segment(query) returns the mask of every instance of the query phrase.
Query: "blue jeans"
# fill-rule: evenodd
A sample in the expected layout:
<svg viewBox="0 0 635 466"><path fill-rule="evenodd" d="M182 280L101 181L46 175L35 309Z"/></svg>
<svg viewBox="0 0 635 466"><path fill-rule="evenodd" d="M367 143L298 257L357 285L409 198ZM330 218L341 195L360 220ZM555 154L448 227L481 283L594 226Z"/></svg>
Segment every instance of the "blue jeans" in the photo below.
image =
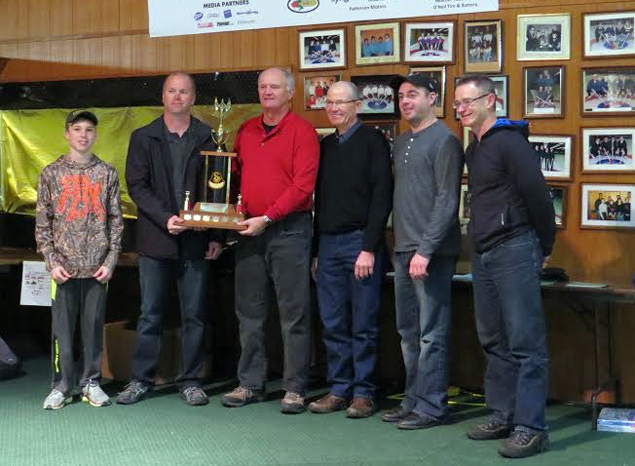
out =
<svg viewBox="0 0 635 466"><path fill-rule="evenodd" d="M511 239L488 251L473 255L472 262L475 315L478 336L488 361L484 383L487 404L498 420L536 431L545 430L545 406L548 387L548 358L546 340L545 320L542 305L540 283L540 274L543 259L539 242L532 231Z"/></svg>
<svg viewBox="0 0 635 466"><path fill-rule="evenodd" d="M261 235L253 237L240 237L236 247L235 283L236 311L240 327L241 354L238 365L238 378L241 386L257 390L264 390L267 372L267 359L265 349L265 328L270 300L271 284L275 293L279 312L284 350L283 390L305 395L306 390L310 357L310 275L311 213L304 212L291 214L280 221L268 226Z"/></svg>
<svg viewBox="0 0 635 466"><path fill-rule="evenodd" d="M449 336L451 321L451 294L452 278L455 271L457 256L433 256L427 268L428 276L425 280L413 280L409 274L409 264L415 252L396 252L395 257L395 292L397 329L401 337L401 346L406 372L405 397L401 405L406 410L439 419L445 414L447 407L448 368L449 352Z"/></svg>
<svg viewBox="0 0 635 466"><path fill-rule="evenodd" d="M375 393L375 383L374 379L379 331L378 326L378 315L383 268L383 247L376 252L373 273L370 277L358 281L354 275L355 263L362 249L364 238L364 230L357 230L343 234L320 234L317 277L317 293L320 316L324 327L323 338L327 350L328 362L327 378L333 394L345 398L356 397L373 398Z"/></svg>
<svg viewBox="0 0 635 466"><path fill-rule="evenodd" d="M209 262L203 259L182 261L167 259L156 259L145 256L139 256L139 269L141 293L141 314L137 328L137 344L132 367L133 380L140 381L147 384L153 384L158 360L162 333L162 320L168 309L171 288L175 281L177 286L181 313L181 374L176 380L180 387L201 386L198 376L204 357L204 349L203 345L209 272Z"/></svg>

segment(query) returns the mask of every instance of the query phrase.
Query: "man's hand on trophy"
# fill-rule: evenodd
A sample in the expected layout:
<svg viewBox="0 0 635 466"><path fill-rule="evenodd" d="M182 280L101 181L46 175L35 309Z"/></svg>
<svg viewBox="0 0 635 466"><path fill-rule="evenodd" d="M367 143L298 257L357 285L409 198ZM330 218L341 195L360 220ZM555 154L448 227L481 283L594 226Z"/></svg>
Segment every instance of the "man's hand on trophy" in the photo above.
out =
<svg viewBox="0 0 635 466"><path fill-rule="evenodd" d="M208 248L205 254L205 259L209 260L213 260L217 259L220 255L223 249L220 243L212 241L211 240L208 244Z"/></svg>
<svg viewBox="0 0 635 466"><path fill-rule="evenodd" d="M167 229L169 233L173 235L178 235L189 228L183 225L184 220L174 214L172 217L170 217L167 223Z"/></svg>
<svg viewBox="0 0 635 466"><path fill-rule="evenodd" d="M265 229L267 224L263 215L258 217L253 217L243 221L237 223L237 225L242 226L247 226L247 229L243 230L239 230L239 234L245 236L257 236L261 234Z"/></svg>

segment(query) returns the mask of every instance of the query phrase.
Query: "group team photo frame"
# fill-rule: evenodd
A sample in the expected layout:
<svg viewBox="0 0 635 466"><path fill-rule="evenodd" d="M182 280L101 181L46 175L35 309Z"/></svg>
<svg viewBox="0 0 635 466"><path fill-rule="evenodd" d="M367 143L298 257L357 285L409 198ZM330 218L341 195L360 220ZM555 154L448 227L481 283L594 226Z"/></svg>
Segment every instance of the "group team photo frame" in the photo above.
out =
<svg viewBox="0 0 635 466"><path fill-rule="evenodd" d="M610 67L596 67L582 68L581 75L581 85L582 115L600 116L635 115L635 66L614 66Z"/></svg>
<svg viewBox="0 0 635 466"><path fill-rule="evenodd" d="M500 73L502 69L503 46L502 27L502 20L488 20L486 21L466 21L464 24L464 69L466 74L473 73Z"/></svg>
<svg viewBox="0 0 635 466"><path fill-rule="evenodd" d="M336 29L327 29L303 31L299 31L299 64L300 70L316 70L346 68L347 61L346 54L346 41L345 28L340 28Z"/></svg>
<svg viewBox="0 0 635 466"><path fill-rule="evenodd" d="M401 56L400 24L396 22L388 23L368 24L359 25L355 26L355 61L356 65L374 65L400 62Z"/></svg>
<svg viewBox="0 0 635 466"><path fill-rule="evenodd" d="M517 60L570 60L571 26L571 18L569 13L561 14L526 14L517 16Z"/></svg>
<svg viewBox="0 0 635 466"><path fill-rule="evenodd" d="M584 58L602 58L635 56L635 42L633 37L635 28L635 11L626 11L622 12L612 12L585 14L583 16L583 54Z"/></svg>

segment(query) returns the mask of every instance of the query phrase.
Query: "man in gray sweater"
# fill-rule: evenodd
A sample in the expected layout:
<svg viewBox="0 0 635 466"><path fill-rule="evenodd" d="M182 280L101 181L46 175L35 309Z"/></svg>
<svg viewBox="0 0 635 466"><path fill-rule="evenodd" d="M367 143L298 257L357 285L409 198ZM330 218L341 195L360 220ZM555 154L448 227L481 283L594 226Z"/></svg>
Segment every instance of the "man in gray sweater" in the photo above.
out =
<svg viewBox="0 0 635 466"><path fill-rule="evenodd" d="M442 422L447 407L448 361L449 334L451 317L451 284L460 248L460 229L458 217L459 198L464 156L460 142L446 126L436 118L434 108L437 95L436 82L420 74L412 74L397 80L400 112L410 128L396 140L393 151L395 186L393 201L393 219L395 239L395 281L396 319L406 371L405 397L400 406L384 413L382 419L388 422L396 422L398 428L410 430L432 427Z"/></svg>

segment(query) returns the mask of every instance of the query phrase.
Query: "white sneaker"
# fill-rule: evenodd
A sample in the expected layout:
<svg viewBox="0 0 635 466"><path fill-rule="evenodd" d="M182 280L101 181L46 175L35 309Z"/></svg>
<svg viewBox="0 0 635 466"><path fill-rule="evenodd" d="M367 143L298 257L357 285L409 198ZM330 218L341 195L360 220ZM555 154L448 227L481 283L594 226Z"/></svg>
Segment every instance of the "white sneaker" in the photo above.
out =
<svg viewBox="0 0 635 466"><path fill-rule="evenodd" d="M96 382L90 382L82 388L82 401L89 404L94 407L98 407L107 406L111 404L110 400L108 396L101 388Z"/></svg>
<svg viewBox="0 0 635 466"><path fill-rule="evenodd" d="M43 409L48 410L55 410L63 408L67 404L68 404L72 401L72 397L64 395L62 392L54 388L46 398L43 404Z"/></svg>

